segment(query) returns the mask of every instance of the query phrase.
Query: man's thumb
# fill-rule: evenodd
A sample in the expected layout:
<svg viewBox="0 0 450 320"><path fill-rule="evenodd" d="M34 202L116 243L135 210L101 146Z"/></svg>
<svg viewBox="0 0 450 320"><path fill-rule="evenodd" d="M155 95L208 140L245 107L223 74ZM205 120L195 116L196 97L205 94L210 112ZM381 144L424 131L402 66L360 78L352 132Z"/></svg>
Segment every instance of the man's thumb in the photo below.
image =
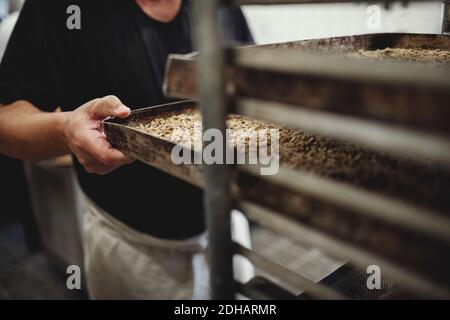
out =
<svg viewBox="0 0 450 320"><path fill-rule="evenodd" d="M122 118L126 118L130 114L131 110L123 104L117 97L113 96L108 96L98 100L93 106L92 114L94 118L99 119L103 119L110 116L114 116Z"/></svg>

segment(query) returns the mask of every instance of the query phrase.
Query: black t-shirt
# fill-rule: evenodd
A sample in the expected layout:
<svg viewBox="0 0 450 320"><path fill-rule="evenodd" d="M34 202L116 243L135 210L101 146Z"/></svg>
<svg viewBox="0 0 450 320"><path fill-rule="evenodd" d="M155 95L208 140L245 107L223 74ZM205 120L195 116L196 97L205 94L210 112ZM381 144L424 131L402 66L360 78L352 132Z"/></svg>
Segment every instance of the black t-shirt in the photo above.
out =
<svg viewBox="0 0 450 320"><path fill-rule="evenodd" d="M193 51L191 37L191 12L188 2L184 1L179 14L171 23L160 23L145 15L133 0L27 0L10 40L0 68L0 103L7 104L21 99L30 101L42 110L52 111L59 106L65 111L73 110L92 99L108 95L117 95L124 104L134 109L160 104L168 101L162 94L163 73L168 53L187 53ZM201 190L140 162L120 168L109 175L101 176L89 174L75 161L81 187L88 196L109 213L133 228L160 238L181 239L197 235L204 230L203 206ZM240 11L221 13L221 22L225 27L225 35L230 41L251 42L249 30ZM69 30L65 24L69 16L66 12L69 5L78 5L81 10L81 30Z"/></svg>

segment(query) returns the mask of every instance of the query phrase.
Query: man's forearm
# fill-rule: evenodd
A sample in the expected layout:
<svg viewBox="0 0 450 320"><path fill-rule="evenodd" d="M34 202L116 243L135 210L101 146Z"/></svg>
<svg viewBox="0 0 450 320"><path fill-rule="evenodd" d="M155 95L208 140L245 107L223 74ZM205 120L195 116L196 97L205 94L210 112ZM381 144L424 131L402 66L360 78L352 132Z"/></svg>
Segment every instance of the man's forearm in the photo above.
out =
<svg viewBox="0 0 450 320"><path fill-rule="evenodd" d="M62 136L62 131L67 114L62 112L48 113L41 111L27 101L17 101L12 104L0 106L0 153L23 160L38 161L65 154L71 153Z"/></svg>

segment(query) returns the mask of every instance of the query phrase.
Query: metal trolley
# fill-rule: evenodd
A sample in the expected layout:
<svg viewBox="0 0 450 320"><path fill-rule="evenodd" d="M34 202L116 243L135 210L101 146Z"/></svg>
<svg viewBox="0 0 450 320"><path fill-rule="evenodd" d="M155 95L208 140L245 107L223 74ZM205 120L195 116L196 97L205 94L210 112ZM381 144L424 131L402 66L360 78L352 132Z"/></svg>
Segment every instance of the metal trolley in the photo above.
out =
<svg viewBox="0 0 450 320"><path fill-rule="evenodd" d="M204 129L219 129L225 137L227 113L232 112L278 123L337 139L368 145L375 150L399 155L414 154L445 170L450 170L450 108L450 74L448 69L429 69L411 65L391 65L344 59L327 54L335 50L382 49L388 47L450 49L450 37L445 35L399 34L377 34L309 40L269 45L238 48L223 48L216 14L220 5L343 2L339 0L196 0L196 38L199 55L171 55L166 69L164 89L167 96L186 99L199 97ZM450 298L450 212L436 212L431 208L418 206L413 203L361 189L351 184L342 183L305 171L281 167L279 173L273 176L260 176L254 166L238 165L173 165L170 161L171 143L128 128L125 123L166 110L182 109L194 102L183 102L164 106L144 109L133 113L129 120L112 119L105 122L105 131L112 144L145 162L204 189L209 243L212 299L232 299L238 291L251 299L272 298L267 293L254 286L235 282L233 275L232 258L235 254L247 257L255 266L280 279L304 289L310 297L322 299L339 299L347 297L323 283L316 283L263 256L232 241L230 225L231 208L239 208L255 223L363 268L373 264L378 265L386 276L401 284L402 288L424 297ZM449 20L448 1L445 5L443 33L448 32ZM308 204L300 209L298 203Z"/></svg>
<svg viewBox="0 0 450 320"><path fill-rule="evenodd" d="M448 120L441 111L448 106L450 87L449 73L424 73L418 70L395 70L378 66L372 69L369 65L342 64L325 57L303 53L284 51L268 51L261 48L250 48L246 50L224 49L221 45L216 13L220 5L240 5L296 3L345 2L329 0L228 0L197 0L197 42L200 54L198 78L204 129L217 128L224 132L226 115L231 109L235 112L298 127L329 136L356 142L367 142L377 149L403 153L408 152L423 155L444 166L450 166L450 142L448 138L448 124L439 125L439 116ZM445 269L433 264L430 255L416 265L407 265L401 252L384 254L369 245L358 243L349 235L336 237L332 231L281 215L267 203L256 203L257 196L249 196L239 204L249 218L266 227L304 242L359 265L366 266L374 261L391 277L398 280L409 289L427 296L448 297L450 285ZM435 239L443 246L431 255L448 267L449 251L440 251L448 248L450 237L449 219L398 201L361 193L355 188L337 188L331 182L313 176L281 170L277 176L266 179L254 176L260 183L260 191L266 184L274 183L283 188L330 204L336 208L348 208L358 217L376 220L388 226L394 225L401 230L408 230L408 235L400 239L402 243L425 236ZM236 287L251 296L244 286L233 282L232 257L236 253L245 256L261 268L302 287L315 298L342 298L341 294L319 283L314 283L250 250L233 243L230 234L230 210L232 206L232 183L242 183L228 165L210 165L205 168L205 196L210 244L211 286L213 299L233 299ZM383 93L382 105L394 104L397 95L402 95L407 101L407 116L401 116L389 111L380 114L372 113L366 97L357 99L354 94L367 92L368 86L373 92ZM268 95L252 92L251 86L265 86L264 79L271 79L293 89L308 86L323 103L319 107L311 105L313 100L301 94L289 99L281 91ZM337 89L341 100L362 102L358 110L347 110L340 104L334 105L331 97ZM430 100L426 110L421 109L419 100L407 97L415 90L425 90ZM449 32L449 3L445 2L443 32ZM255 174L240 166L235 169L245 176ZM421 129L438 129L438 134L422 133ZM395 93L388 94L387 82ZM234 70L234 76L226 76L229 70ZM329 81L312 81L324 77ZM436 115L425 117L424 113Z"/></svg>

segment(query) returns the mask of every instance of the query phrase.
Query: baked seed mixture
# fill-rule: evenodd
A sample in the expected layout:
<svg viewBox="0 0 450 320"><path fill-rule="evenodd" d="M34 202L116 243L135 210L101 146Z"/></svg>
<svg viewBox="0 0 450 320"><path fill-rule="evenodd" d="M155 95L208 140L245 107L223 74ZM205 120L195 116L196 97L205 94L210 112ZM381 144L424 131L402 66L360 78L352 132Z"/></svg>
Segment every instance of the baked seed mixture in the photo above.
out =
<svg viewBox="0 0 450 320"><path fill-rule="evenodd" d="M325 177L358 185L367 189L415 201L446 213L450 213L450 175L436 168L405 159L401 159L371 151L361 146L349 143L340 142L295 129L284 128L274 124L233 114L228 117L227 127L235 131L230 138L239 138L238 130L278 129L280 134L280 163L286 168L308 170ZM150 118L141 123L131 123L130 126L154 136L180 144L191 146L195 139L198 146L202 146L201 119L201 114L193 108L182 112L170 112ZM240 143L247 143L246 138L234 141L233 147Z"/></svg>
<svg viewBox="0 0 450 320"><path fill-rule="evenodd" d="M450 63L450 51L446 50L436 49L415 49L393 48L384 48L386 49L371 50L367 50L361 49L356 52L350 53L346 56L353 57L366 58L370 59L399 61L430 64L446 64Z"/></svg>

